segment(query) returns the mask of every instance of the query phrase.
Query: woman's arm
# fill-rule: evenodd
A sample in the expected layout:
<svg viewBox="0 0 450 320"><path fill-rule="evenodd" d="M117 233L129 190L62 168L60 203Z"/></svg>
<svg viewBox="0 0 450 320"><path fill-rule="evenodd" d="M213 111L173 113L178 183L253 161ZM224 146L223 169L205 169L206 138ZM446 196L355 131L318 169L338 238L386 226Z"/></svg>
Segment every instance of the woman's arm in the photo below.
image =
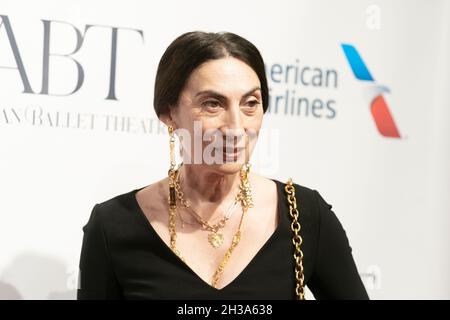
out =
<svg viewBox="0 0 450 320"><path fill-rule="evenodd" d="M334 212L331 210L332 206L327 203L316 190L315 192L319 213L319 238L313 274L308 284L308 287L317 299L369 299L368 295L359 275L352 255L352 251L346 233Z"/></svg>
<svg viewBox="0 0 450 320"><path fill-rule="evenodd" d="M77 292L77 300L96 299L121 299L121 292L119 284L113 270L109 253L107 240L104 232L98 212L98 208L95 204L88 222L83 228L84 233L80 258L79 285Z"/></svg>

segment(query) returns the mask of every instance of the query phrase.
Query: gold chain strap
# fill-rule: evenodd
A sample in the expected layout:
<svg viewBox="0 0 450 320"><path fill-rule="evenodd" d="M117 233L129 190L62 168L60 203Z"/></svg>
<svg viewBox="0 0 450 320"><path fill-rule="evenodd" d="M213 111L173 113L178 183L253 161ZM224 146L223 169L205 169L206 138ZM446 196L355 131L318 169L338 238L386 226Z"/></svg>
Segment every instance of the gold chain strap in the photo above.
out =
<svg viewBox="0 0 450 320"><path fill-rule="evenodd" d="M295 269L296 285L295 292L297 300L305 300L304 287L304 273L302 259L303 261L303 253L301 250L302 239L300 235L300 231L301 227L298 219L299 217L299 213L297 207L297 203L295 195L295 188L291 178L289 178L285 188L287 194L287 198L290 208L289 212L292 218L291 229L293 232L293 237L292 239L295 250L293 256L296 264Z"/></svg>

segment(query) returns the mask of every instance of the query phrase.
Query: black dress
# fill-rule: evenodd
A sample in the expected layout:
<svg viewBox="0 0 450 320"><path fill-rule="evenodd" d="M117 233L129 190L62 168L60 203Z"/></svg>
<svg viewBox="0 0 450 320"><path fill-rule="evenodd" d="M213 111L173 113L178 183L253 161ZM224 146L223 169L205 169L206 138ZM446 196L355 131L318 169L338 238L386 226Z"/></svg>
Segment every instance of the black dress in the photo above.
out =
<svg viewBox="0 0 450 320"><path fill-rule="evenodd" d="M294 290L295 284L292 237L289 209L284 189L285 183L272 179L277 184L279 224L274 232L243 271L229 284L221 289L214 288L204 281L177 256L170 249L157 234L141 209L135 197L138 189L117 196L94 206L88 222L83 228L84 233L80 261L79 288L77 294L77 299L294 299ZM300 215L304 272L306 284L316 299L369 299L357 270L345 231L328 203L316 191L295 183L296 194Z"/></svg>

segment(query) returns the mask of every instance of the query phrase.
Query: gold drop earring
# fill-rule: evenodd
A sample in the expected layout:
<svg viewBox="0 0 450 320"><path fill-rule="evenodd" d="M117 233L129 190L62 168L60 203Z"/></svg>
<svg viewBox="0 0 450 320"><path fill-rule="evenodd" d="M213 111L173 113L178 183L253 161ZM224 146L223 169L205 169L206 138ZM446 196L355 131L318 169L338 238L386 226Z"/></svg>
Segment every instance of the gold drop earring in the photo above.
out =
<svg viewBox="0 0 450 320"><path fill-rule="evenodd" d="M174 154L175 142L174 129L172 125L169 125L168 130L170 138L169 139L170 165L168 172L169 182L169 195L168 199L169 213L169 220L168 224L170 237L170 247L174 253L178 255L182 259L181 255L179 251L176 247L176 237L177 239L176 230L176 195L175 182L178 171L175 168L175 158Z"/></svg>

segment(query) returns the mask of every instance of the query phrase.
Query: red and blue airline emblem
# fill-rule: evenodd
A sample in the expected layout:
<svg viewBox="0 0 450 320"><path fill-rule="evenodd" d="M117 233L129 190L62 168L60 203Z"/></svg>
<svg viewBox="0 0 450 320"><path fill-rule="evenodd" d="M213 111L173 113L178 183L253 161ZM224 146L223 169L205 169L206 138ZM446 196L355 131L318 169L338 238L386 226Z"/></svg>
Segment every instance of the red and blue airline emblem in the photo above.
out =
<svg viewBox="0 0 450 320"><path fill-rule="evenodd" d="M369 87L370 105L370 110L377 128L382 136L394 138L400 138L400 134L398 130L389 108L383 96L383 92L390 92L387 87L378 85L375 81L361 57L360 55L354 46L349 44L342 44L343 50L355 77L359 80L372 82L374 86Z"/></svg>

